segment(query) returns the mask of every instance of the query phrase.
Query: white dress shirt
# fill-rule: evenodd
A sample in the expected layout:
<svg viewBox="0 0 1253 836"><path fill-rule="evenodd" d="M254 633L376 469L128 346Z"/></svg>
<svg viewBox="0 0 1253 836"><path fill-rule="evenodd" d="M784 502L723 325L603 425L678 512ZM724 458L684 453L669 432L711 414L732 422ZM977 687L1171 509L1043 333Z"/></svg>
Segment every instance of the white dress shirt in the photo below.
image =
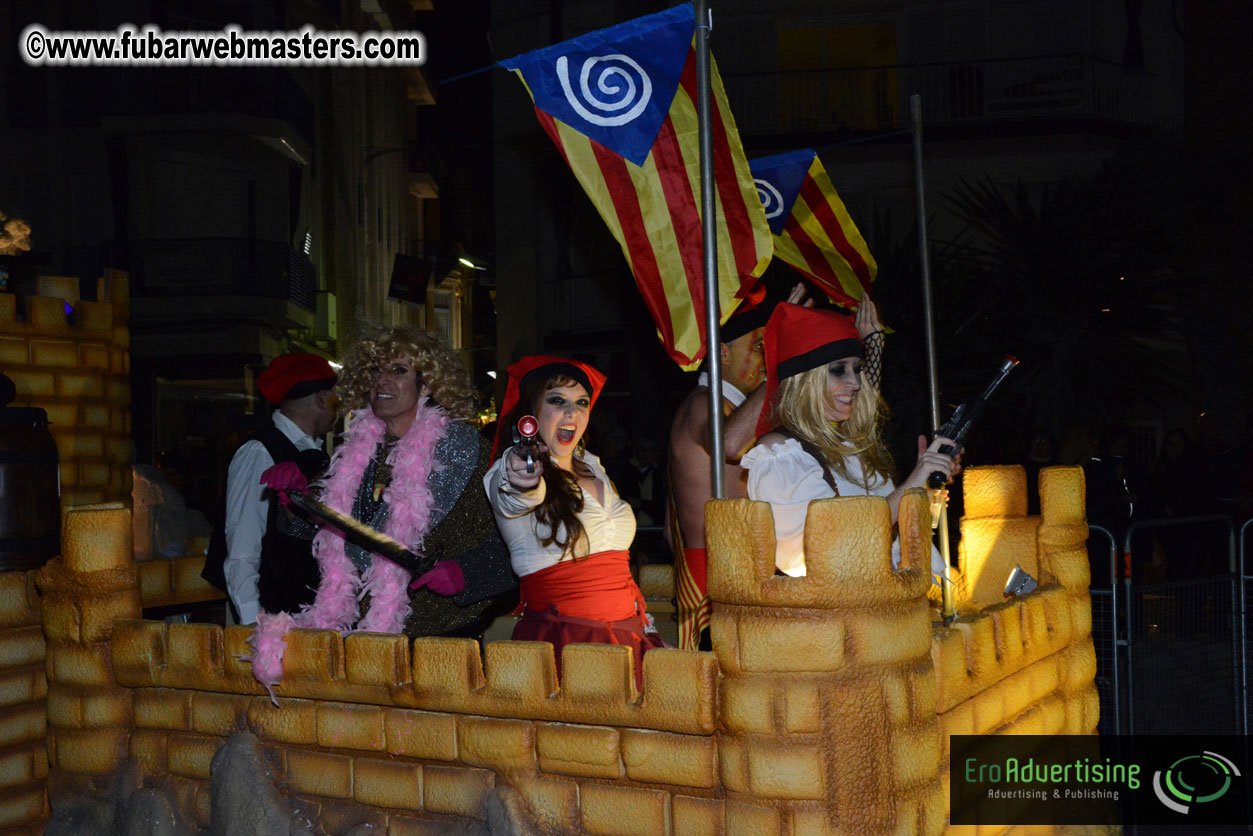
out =
<svg viewBox="0 0 1253 836"><path fill-rule="evenodd" d="M559 563L563 555L561 547L555 543L546 547L541 544L541 528L545 537L548 532L530 511L538 506L546 495L546 483L541 479L537 487L526 492L511 485L504 474L505 455L494 463L484 478L484 485L499 528L509 549L513 571L521 577ZM585 531L588 542L577 544L574 556L579 557L605 551L627 550L630 546L636 533L636 520L630 505L618 495L596 456L585 452L580 457L601 483L604 496L603 504L592 494L583 490L583 511L577 516ZM564 541L565 533L562 528L558 539Z"/></svg>
<svg viewBox="0 0 1253 836"><path fill-rule="evenodd" d="M238 612L241 624L254 624L259 608L259 593L258 588L262 541L268 521L269 500L262 497L266 488L260 484L261 474L275 463L263 444L255 439L246 442L238 449L229 466L227 483L224 532L227 551L223 569L227 583L227 591ZM272 414L273 425L301 451L321 448L323 439L311 437L278 410Z"/></svg>
<svg viewBox="0 0 1253 836"><path fill-rule="evenodd" d="M773 513L776 537L776 566L785 574L796 577L806 575L803 544L805 519L810 501L836 496L823 477L822 465L803 449L798 440L790 438L780 443L757 445L742 457L741 466L748 471L747 490L749 498L769 502ZM841 496L887 496L897 489L892 480L875 475L868 481L863 478L859 458L847 457L845 463L850 479L830 470ZM944 574L944 559L932 545L932 574ZM901 556L899 539L893 539L891 560L893 568L898 568Z"/></svg>

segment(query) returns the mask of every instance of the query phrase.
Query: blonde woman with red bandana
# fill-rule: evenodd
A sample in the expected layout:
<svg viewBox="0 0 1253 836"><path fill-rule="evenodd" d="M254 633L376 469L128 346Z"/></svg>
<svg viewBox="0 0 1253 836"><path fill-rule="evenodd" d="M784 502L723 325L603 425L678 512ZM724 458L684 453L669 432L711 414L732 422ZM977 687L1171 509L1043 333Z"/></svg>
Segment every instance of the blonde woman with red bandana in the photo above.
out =
<svg viewBox="0 0 1253 836"><path fill-rule="evenodd" d="M914 468L898 487L891 477L893 462L880 434L887 409L863 365L864 349L852 316L780 302L765 327L764 341L767 381L766 402L758 425L759 441L742 459L742 467L748 471L748 497L771 503L777 540L776 567L787 576L805 576L804 523L810 501L838 496L885 496L895 525L900 498L908 487L924 487L929 474L938 471L950 476L960 469L954 460L937 449L949 439L937 438L928 445L924 436L919 438L919 455ZM945 567L937 550L932 549L932 573L944 575ZM892 566L900 565L899 540L893 544Z"/></svg>
<svg viewBox="0 0 1253 836"><path fill-rule="evenodd" d="M636 525L633 510L617 493L596 456L583 449L583 438L594 403L602 389L606 378L589 364L558 357L530 356L512 365L497 436L497 458L483 482L521 584L520 618L512 638L552 642L559 672L563 645L576 642L621 644L633 647L637 685L641 683L643 652L663 645L648 618L642 596L629 571L629 547L634 538ZM530 473L525 459L501 441L525 414L538 418L538 443Z"/></svg>

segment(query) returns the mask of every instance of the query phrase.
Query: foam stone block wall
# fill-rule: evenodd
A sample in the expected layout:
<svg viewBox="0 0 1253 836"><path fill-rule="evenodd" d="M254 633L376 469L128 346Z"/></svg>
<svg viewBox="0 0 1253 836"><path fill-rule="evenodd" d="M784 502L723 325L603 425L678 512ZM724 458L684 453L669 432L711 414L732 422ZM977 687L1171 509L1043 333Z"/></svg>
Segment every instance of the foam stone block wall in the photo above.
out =
<svg viewBox="0 0 1253 836"><path fill-rule="evenodd" d="M41 626L40 603L34 584L34 572L0 572L0 835L17 836L35 832L47 815L45 783L48 772L46 737L46 708L45 643Z"/></svg>
<svg viewBox="0 0 1253 836"><path fill-rule="evenodd" d="M744 500L710 503L705 510L710 554L709 592L713 600L712 639L722 672L718 744L727 832L765 834L937 833L943 826L944 805L938 773L940 746L935 709L935 680L930 658L931 624L926 595L929 584L929 511L923 492L910 492L901 502L902 569L891 569L892 526L887 502L877 497L847 497L811 503L805 530L806 577L796 578L775 575L773 518L767 504Z"/></svg>
<svg viewBox="0 0 1253 836"><path fill-rule="evenodd" d="M289 699L276 708L268 698L161 688L139 688L134 690L134 722L129 754L147 774L185 782L197 800L190 813L200 826L207 826L209 764L215 751L232 733L253 731L270 754L277 781L309 811L351 803L368 806L383 820L421 818L434 821L483 820L485 796L496 786L516 787L539 824L559 833L608 832L663 835L678 832L722 833L721 825L693 831L691 820L679 821L680 811L708 802L717 787L717 756L713 738L617 727L531 721L321 700Z"/></svg>
<svg viewBox="0 0 1253 836"><path fill-rule="evenodd" d="M97 301L79 301L76 284L55 276L40 279L40 290L47 294L24 298L24 321L18 320L16 296L0 292L0 369L13 380L18 394L13 405L43 408L47 412L59 455L63 507L111 501L130 501L132 446L131 436L129 368L129 288L127 274L112 270L97 283ZM73 322L68 321L66 303L74 307Z"/></svg>
<svg viewBox="0 0 1253 836"><path fill-rule="evenodd" d="M1095 684L1096 664L1091 632L1083 474L1078 467L1045 468L1041 475L1041 517L1026 517L1024 471L1015 467L971 468L965 472L967 516L962 521L963 542L973 520L974 542L964 549L967 580L976 575L954 625L934 628L931 649L935 672L944 766L940 773L947 779L948 737L954 734L1094 734L1099 720L1099 699ZM1032 594L1005 600L1002 591L1005 577L1016 563L1041 580L1041 587ZM996 578L996 584L976 579L981 572ZM1035 534L1033 546L1023 531L1029 527ZM995 532L1012 532L999 541ZM999 602L976 606L994 597Z"/></svg>
<svg viewBox="0 0 1253 836"><path fill-rule="evenodd" d="M303 630L288 634L283 679L277 690L280 699L329 700L516 719L623 726L684 734L709 735L714 732L717 665L712 654L662 650L644 658L644 696L635 691L629 648L609 645L580 645L563 657L564 676L558 684L550 645L527 642L494 642L486 645L486 667L480 660L478 643L469 639L420 638L411 641L397 634L355 634L342 639L335 631ZM249 655L249 626L224 628L207 624L168 624L152 621L119 622L112 643L114 671L119 683L131 687L154 687L248 695L264 695L244 657Z"/></svg>
<svg viewBox="0 0 1253 836"><path fill-rule="evenodd" d="M1026 515L1026 475L1021 465L971 467L963 475L964 515L960 522L961 533L954 599L958 611L978 609L1004 600L1003 592L1007 578L1016 565L1038 580L1045 581L1037 552L1037 534L1041 518Z"/></svg>
<svg viewBox="0 0 1253 836"><path fill-rule="evenodd" d="M138 578L131 552L131 512L120 503L68 509L63 518L62 553L35 574L41 597L43 631L46 638L48 757L55 773L70 780L110 776L125 759L132 721L132 690L120 686L113 675L111 642L117 622L138 617L141 611Z"/></svg>
<svg viewBox="0 0 1253 836"><path fill-rule="evenodd" d="M128 752L150 775L168 775L187 784L193 820L207 827L209 762L221 742L238 731L252 731L271 752L278 779L312 811L350 802L378 808L381 818L482 819L484 795L503 783L515 787L538 819L559 832L613 832L626 821L634 834L675 832L675 808L698 803L718 786L715 727L716 665L712 654L662 650L645 656L643 697L636 693L628 648L598 645L571 645L563 657L563 680L558 684L550 645L502 641L487 645L485 666L474 641L364 634L342 638L331 630L289 633L279 707L272 705L243 662L249 628L125 620L115 627L112 665L119 682L134 688L134 728Z"/></svg>
<svg viewBox="0 0 1253 836"><path fill-rule="evenodd" d="M117 680L134 688L134 727L129 754L149 773L187 782L193 819L206 827L208 763L217 747L234 732L251 730L271 749L279 779L312 810L349 802L383 808L382 817L480 818L485 794L500 783L516 787L534 814L560 832L613 832L609 823L631 822L632 833L674 833L674 810L710 794L718 782L715 742L716 661L712 654L660 649L644 657L644 696L636 692L628 648L603 645L570 646L563 656L563 679L558 683L550 645L502 641L487 645L485 666L474 641L360 633L343 639L334 631L297 631L289 634L279 708L270 703L243 660L250 628L126 620L118 624L111 647Z"/></svg>
<svg viewBox="0 0 1253 836"><path fill-rule="evenodd" d="M225 594L204 580L201 574L206 559L203 554L184 557L141 561L137 565L143 608L195 603L222 599Z"/></svg>
<svg viewBox="0 0 1253 836"><path fill-rule="evenodd" d="M891 524L886 501L873 497L840 498L811 504L806 533L807 577L775 577L772 517L767 505L742 500L713 502L707 507L714 653L658 649L645 656L643 693L636 692L629 649L605 645L568 646L559 681L548 644L496 641L481 649L471 640L307 631L290 632L277 708L250 675L248 628L139 621L140 578L132 559L129 510L115 505L67 513L63 557L37 573L47 649L49 790L80 779L103 779L125 759L172 792L189 822L209 826L209 763L224 741L240 731L253 732L263 744L281 790L335 833L363 820L394 836L425 836L455 823L485 822L487 797L510 792L539 833L705 836L895 833L939 834L946 830L948 734L963 732L1089 733L1096 727L1096 697L1085 578L1078 564L1084 534L1081 473L1046 470L1038 548L1031 555L1049 582L1033 595L972 611L950 629L933 625L928 601L929 531L925 493L910 491L900 503L901 570L890 569ZM9 609L33 611L14 585ZM0 816L21 814L14 805L0 804Z"/></svg>

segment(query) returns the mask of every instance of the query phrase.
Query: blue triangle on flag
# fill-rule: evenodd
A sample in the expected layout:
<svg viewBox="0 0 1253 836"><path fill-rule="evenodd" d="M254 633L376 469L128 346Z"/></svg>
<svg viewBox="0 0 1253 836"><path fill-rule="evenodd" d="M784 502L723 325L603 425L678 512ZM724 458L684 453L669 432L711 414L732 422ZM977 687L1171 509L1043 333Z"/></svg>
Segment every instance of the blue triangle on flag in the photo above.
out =
<svg viewBox="0 0 1253 836"><path fill-rule="evenodd" d="M791 213L794 203L816 155L814 149L804 149L748 161L772 234L779 235Z"/></svg>
<svg viewBox="0 0 1253 836"><path fill-rule="evenodd" d="M520 71L530 89L537 108L639 166L645 162L674 98L691 46L694 29L694 13L690 3L501 61L501 67Z"/></svg>

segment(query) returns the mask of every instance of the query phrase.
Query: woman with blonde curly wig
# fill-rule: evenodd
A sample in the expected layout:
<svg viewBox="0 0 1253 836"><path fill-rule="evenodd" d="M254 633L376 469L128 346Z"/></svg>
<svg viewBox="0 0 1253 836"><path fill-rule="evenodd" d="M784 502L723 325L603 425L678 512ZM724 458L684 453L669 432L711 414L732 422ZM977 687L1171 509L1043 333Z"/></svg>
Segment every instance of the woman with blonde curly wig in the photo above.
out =
<svg viewBox="0 0 1253 836"><path fill-rule="evenodd" d="M839 496L874 495L886 497L895 524L901 497L907 488L924 486L930 473L939 471L951 476L958 468L954 460L937 449L949 439L937 438L928 446L925 437L919 437L919 457L913 470L898 487L891 478L894 463L880 435L887 408L863 365L864 345L852 317L780 302L767 324L764 337L768 394L757 431L762 434L755 447L742 457L742 467L748 471L748 497L771 503L777 537L776 564L779 571L792 577L805 575L803 540L805 519L810 501ZM943 575L944 567L937 550L932 551L932 572ZM893 565L899 565L899 543L893 545Z"/></svg>
<svg viewBox="0 0 1253 836"><path fill-rule="evenodd" d="M429 389L429 396L453 419L466 419L472 414L474 393L464 365L434 333L404 328L393 328L381 331L368 338L360 340L348 350L336 389L345 408L352 412L372 406L372 392L381 370L391 361L399 359L407 360L410 367L421 374L421 386Z"/></svg>
<svg viewBox="0 0 1253 836"><path fill-rule="evenodd" d="M410 573L399 565L346 541L340 530L327 526L314 537L313 552L321 570L321 583L312 604L294 616L261 614L255 636L254 675L270 688L282 674L282 634L292 626L341 631L403 632L409 635L481 636L485 613L494 597L516 586L508 555L480 485L489 465L489 448L477 429L463 421L472 411L473 391L462 363L433 333L394 328L378 332L349 348L336 390L353 417L324 477L312 486L324 504L405 545L411 551L426 558L431 569L411 583Z"/></svg>

